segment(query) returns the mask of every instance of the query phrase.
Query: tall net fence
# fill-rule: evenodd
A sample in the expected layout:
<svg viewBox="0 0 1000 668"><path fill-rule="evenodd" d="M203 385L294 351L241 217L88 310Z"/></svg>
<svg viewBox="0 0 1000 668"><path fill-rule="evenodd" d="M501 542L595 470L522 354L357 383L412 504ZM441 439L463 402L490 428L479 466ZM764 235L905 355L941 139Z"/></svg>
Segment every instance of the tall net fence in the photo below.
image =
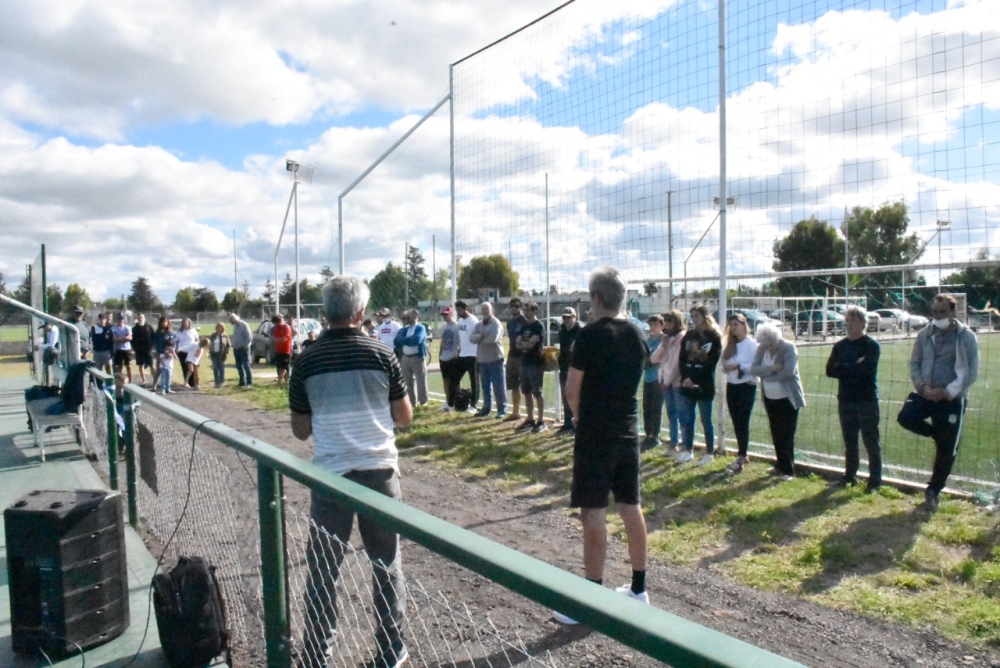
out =
<svg viewBox="0 0 1000 668"><path fill-rule="evenodd" d="M929 300L939 291L961 293L968 309L966 320L980 332L981 375L972 392L953 484L996 483L999 452L989 434L997 429L997 398L992 378L997 347L989 333L997 324L1000 197L1000 4L984 1L855 1L727 3L725 21L725 156L720 160L719 13L718 3L574 1L454 65L456 248L463 264L478 256L502 254L517 273L521 291L564 293L585 288L588 272L601 265L618 266L632 286L628 309L641 316L703 302L716 309L723 256L731 305L780 315L786 336L808 344L799 350L808 405L801 415L797 446L803 460L837 465L844 455L836 407L836 383L824 374L832 340L802 320L839 302L929 315ZM898 428L895 418L911 387L908 358L919 323L891 322L876 335L885 337L879 375L883 443L888 473L919 481L931 464L933 445ZM727 174L726 246L720 257L719 175L723 158ZM751 431L758 453L771 451L763 406L757 406Z"/></svg>

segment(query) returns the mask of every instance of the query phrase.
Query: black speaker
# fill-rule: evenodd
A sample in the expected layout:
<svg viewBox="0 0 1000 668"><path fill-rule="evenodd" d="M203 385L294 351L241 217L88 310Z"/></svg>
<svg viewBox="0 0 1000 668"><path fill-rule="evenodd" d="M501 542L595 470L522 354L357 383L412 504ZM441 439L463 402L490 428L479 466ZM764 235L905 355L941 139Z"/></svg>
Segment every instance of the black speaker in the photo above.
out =
<svg viewBox="0 0 1000 668"><path fill-rule="evenodd" d="M29 653L41 647L49 656L62 656L100 644L121 634L130 623L127 570L121 493L101 490L76 490L72 491L33 491L4 510L13 649L19 653Z"/></svg>

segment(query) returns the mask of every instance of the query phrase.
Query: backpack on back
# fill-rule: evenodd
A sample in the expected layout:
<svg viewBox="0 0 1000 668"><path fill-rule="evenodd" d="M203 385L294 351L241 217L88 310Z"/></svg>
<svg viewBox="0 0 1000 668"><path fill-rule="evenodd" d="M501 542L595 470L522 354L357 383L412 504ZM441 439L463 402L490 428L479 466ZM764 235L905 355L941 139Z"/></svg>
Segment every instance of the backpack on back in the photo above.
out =
<svg viewBox="0 0 1000 668"><path fill-rule="evenodd" d="M459 412L467 411L472 402L472 392L468 389L458 389L454 395L454 409Z"/></svg>
<svg viewBox="0 0 1000 668"><path fill-rule="evenodd" d="M162 648L171 668L200 668L207 665L220 654L225 652L227 665L232 666L224 600L215 573L215 567L210 565L202 557L180 557L176 566L168 573L157 573L153 579L154 609Z"/></svg>

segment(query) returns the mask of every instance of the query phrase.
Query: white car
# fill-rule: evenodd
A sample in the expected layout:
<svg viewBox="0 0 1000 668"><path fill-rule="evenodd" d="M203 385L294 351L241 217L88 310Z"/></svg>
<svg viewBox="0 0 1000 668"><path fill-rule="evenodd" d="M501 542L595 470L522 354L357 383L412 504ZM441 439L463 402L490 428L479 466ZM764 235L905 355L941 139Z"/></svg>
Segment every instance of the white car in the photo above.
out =
<svg viewBox="0 0 1000 668"><path fill-rule="evenodd" d="M922 316L914 315L900 309L877 309L875 312L881 316L880 330L884 331L893 329L902 330L908 329L911 331L919 330L928 324L928 319Z"/></svg>
<svg viewBox="0 0 1000 668"><path fill-rule="evenodd" d="M269 364L273 362L273 344L270 336L273 325L270 320L263 320L253 335L251 351L253 362L258 364L262 358ZM297 322L297 331L293 343L301 349L301 345L308 337L309 331L316 331L318 336L323 327L319 320L304 318Z"/></svg>

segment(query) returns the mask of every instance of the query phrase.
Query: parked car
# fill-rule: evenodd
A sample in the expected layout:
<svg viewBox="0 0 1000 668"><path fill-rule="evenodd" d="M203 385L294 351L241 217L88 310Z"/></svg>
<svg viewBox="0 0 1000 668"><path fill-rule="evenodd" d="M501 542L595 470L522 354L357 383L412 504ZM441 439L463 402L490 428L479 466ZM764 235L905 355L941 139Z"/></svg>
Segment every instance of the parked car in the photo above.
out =
<svg viewBox="0 0 1000 668"><path fill-rule="evenodd" d="M869 332L876 332L881 330L881 316L875 311L866 311L867 315L867 325L866 330ZM848 306L843 304L835 304L829 308L839 314L845 315Z"/></svg>
<svg viewBox="0 0 1000 668"><path fill-rule="evenodd" d="M792 322L795 318L795 314L791 309L783 308L771 310L768 314L772 319L782 322Z"/></svg>
<svg viewBox="0 0 1000 668"><path fill-rule="evenodd" d="M768 316L763 312L755 309L747 308L738 308L736 309L728 309L726 312L727 321L735 313L741 313L747 320L751 334L755 334L760 325L771 321L780 327L782 324L780 320L776 320ZM724 324L723 322L721 328L724 329Z"/></svg>
<svg viewBox="0 0 1000 668"><path fill-rule="evenodd" d="M796 314L796 334L800 335L817 334L833 335L846 334L846 320L843 316L833 311L816 309L802 311Z"/></svg>
<svg viewBox="0 0 1000 668"><path fill-rule="evenodd" d="M263 320L253 334L252 345L252 358L254 363L259 363L262 358L268 363L273 363L273 344L271 338L271 331L274 325L268 320ZM296 326L297 332L294 339L294 344L301 347L302 342L306 340L310 331L316 331L318 336L323 327L319 320L304 318L298 321Z"/></svg>
<svg viewBox="0 0 1000 668"><path fill-rule="evenodd" d="M880 328L882 331L895 329L900 330L908 329L911 331L919 330L928 324L928 319L922 316L914 315L900 309L879 309L875 311L881 316Z"/></svg>

